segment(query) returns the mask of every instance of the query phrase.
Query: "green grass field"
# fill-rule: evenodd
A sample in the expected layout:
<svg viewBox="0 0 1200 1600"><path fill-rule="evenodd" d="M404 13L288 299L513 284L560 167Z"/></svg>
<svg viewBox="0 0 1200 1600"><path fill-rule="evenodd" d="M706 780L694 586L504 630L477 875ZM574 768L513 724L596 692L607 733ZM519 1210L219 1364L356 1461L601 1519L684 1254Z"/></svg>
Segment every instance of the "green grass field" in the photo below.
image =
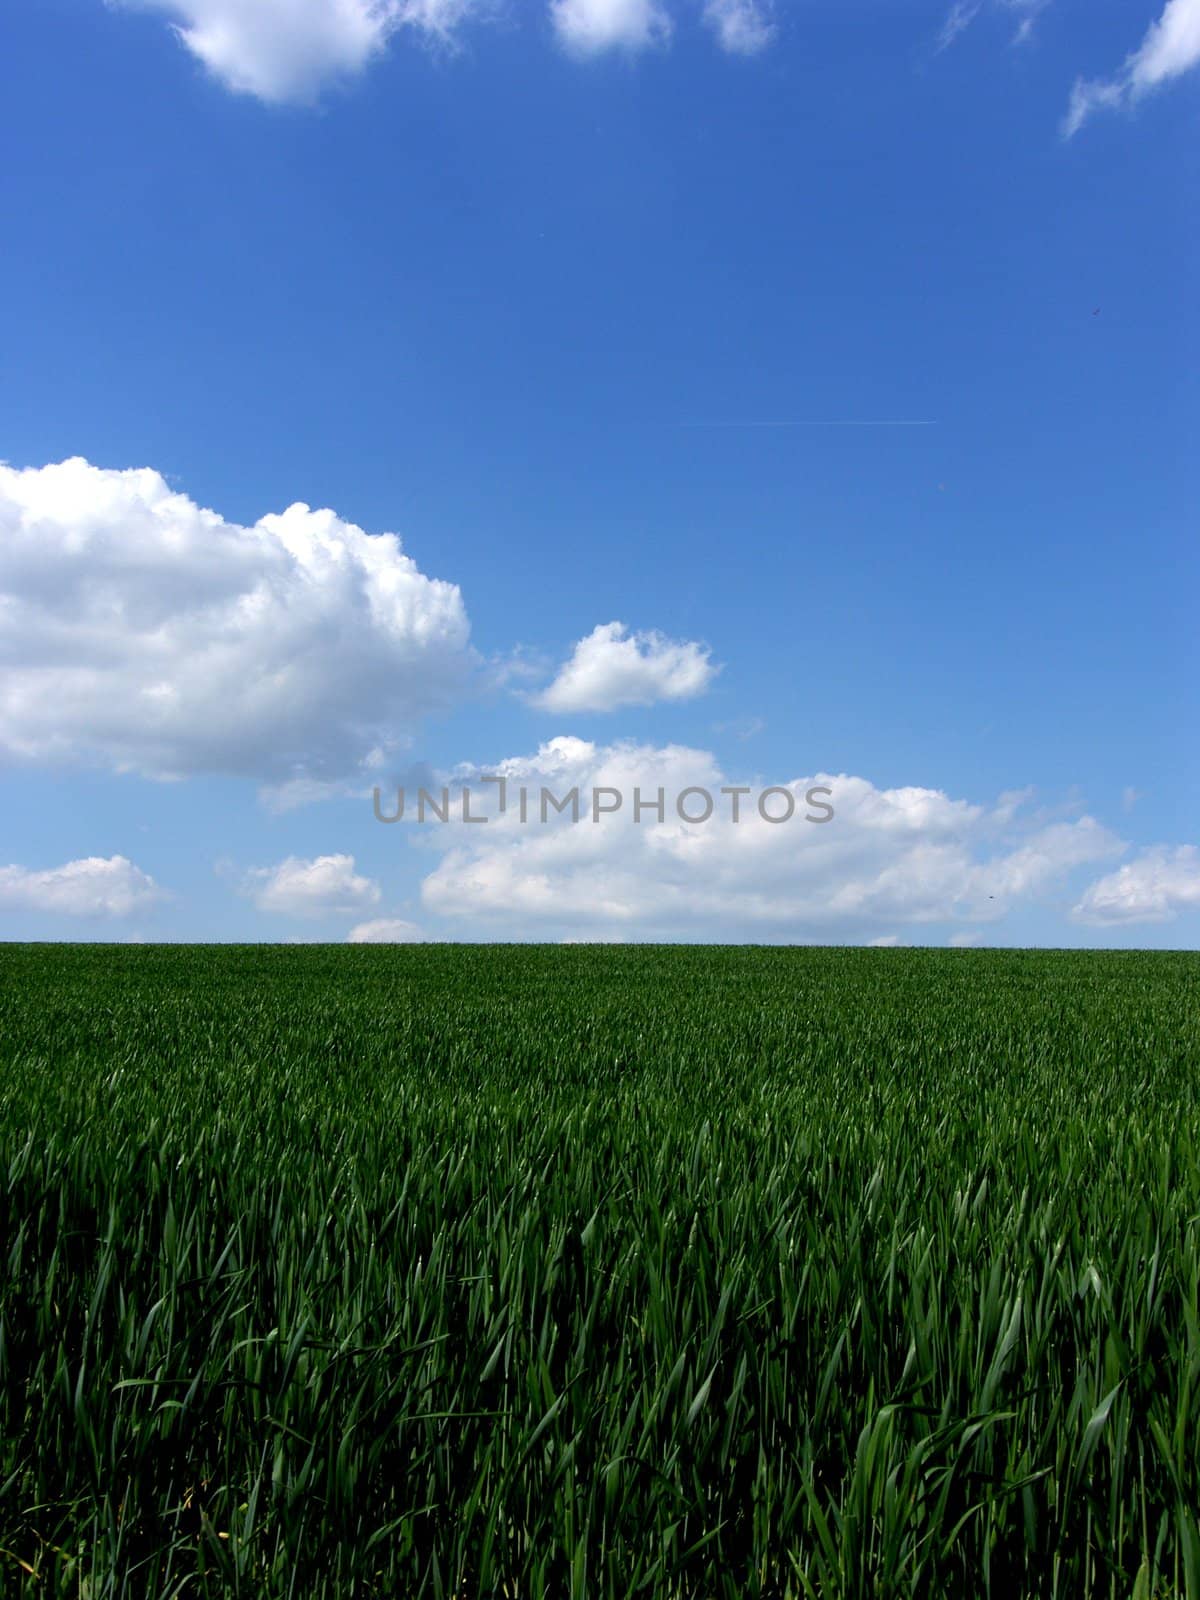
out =
<svg viewBox="0 0 1200 1600"><path fill-rule="evenodd" d="M0 1594L105 1597L207 1596L713 1600L717 1597L1200 1597L1200 956L1193 954L622 947L69 947L0 945L0 1551Z"/></svg>

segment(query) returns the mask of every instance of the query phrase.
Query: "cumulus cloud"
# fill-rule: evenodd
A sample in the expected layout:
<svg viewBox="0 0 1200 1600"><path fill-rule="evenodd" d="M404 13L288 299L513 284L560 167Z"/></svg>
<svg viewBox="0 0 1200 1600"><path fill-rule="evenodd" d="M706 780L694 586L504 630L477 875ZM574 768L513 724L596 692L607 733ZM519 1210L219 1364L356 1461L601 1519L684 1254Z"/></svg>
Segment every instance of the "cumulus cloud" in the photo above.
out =
<svg viewBox="0 0 1200 1600"><path fill-rule="evenodd" d="M385 944L423 942L425 936L417 925L403 920L383 918L366 921L353 927L347 937L347 942L354 944Z"/></svg>
<svg viewBox="0 0 1200 1600"><path fill-rule="evenodd" d="M272 867L253 869L246 875L242 888L261 912L314 917L356 913L378 904L381 897L379 886L372 880L356 873L354 856L346 854L337 854L308 859L290 857Z"/></svg>
<svg viewBox="0 0 1200 1600"><path fill-rule="evenodd" d="M1074 135L1095 110L1131 106L1148 93L1200 64L1200 0L1168 0L1163 12L1147 33L1141 45L1127 60L1118 75L1106 80L1076 80L1063 127L1065 137Z"/></svg>
<svg viewBox="0 0 1200 1600"><path fill-rule="evenodd" d="M473 18L486 18L500 9L496 0L108 0L113 7L162 14L180 42L223 87L270 104L312 104L326 87L361 73L402 32L444 45L456 44L463 25ZM676 23L666 0L547 0L553 34L568 53L583 60L616 50L633 54L668 44ZM754 56L774 38L773 0L704 0L702 15L724 52Z"/></svg>
<svg viewBox="0 0 1200 1600"><path fill-rule="evenodd" d="M181 43L228 89L271 103L311 102L327 84L360 72L398 30L409 28L429 38L447 42L475 5L475 0L116 0L128 8L165 13Z"/></svg>
<svg viewBox="0 0 1200 1600"><path fill-rule="evenodd" d="M656 0L551 0L550 13L553 26L560 42L568 52L578 56L591 56L615 49L636 52L667 43L672 33L672 22L665 8Z"/></svg>
<svg viewBox="0 0 1200 1600"><path fill-rule="evenodd" d="M169 489L154 470L111 471L77 459L21 472L0 465L0 755L16 760L83 762L164 779L211 772L254 777L268 784L323 783L378 766L409 737L424 715L450 707L464 690L472 667L468 620L458 586L424 576L393 534L370 535L332 512L298 504L245 528Z"/></svg>
<svg viewBox="0 0 1200 1600"><path fill-rule="evenodd" d="M17 865L0 866L0 910L43 912L87 917L98 916L120 917L145 909L163 897L154 880L124 856L116 855L108 858L90 857L72 861L51 869L33 870Z"/></svg>
<svg viewBox="0 0 1200 1600"><path fill-rule="evenodd" d="M422 885L422 901L431 913L495 927L542 928L549 936L607 932L639 937L863 940L932 922L992 923L1013 907L1053 894L1072 869L1119 855L1122 843L1090 817L1047 825L1024 821L1011 794L986 807L921 787L879 789L861 776L818 774L785 782L796 809L788 822L765 821L754 794L739 799L740 821L732 821L733 799L718 792L733 785L711 753L682 746L602 745L562 736L493 769L509 783L505 814L494 805L487 826L449 825L431 830L430 842L447 853ZM711 820L689 824L677 815L676 798L687 788L706 789L715 799ZM540 822L540 786L562 801L577 786L581 794L581 820L550 810ZM832 789L833 821L809 823L802 818L821 813L805 796L816 787ZM591 820L595 791L616 791L624 798L620 809ZM514 796L520 785L533 796L523 825ZM788 797L777 792L766 805L770 815L786 814ZM632 816L635 786L645 802L640 822ZM683 803L693 817L704 807L693 795ZM665 816L653 809L659 787L664 791Z"/></svg>
<svg viewBox="0 0 1200 1600"><path fill-rule="evenodd" d="M755 55L771 44L775 31L766 6L759 0L707 0L704 11L704 20L714 32L722 48L732 54Z"/></svg>
<svg viewBox="0 0 1200 1600"><path fill-rule="evenodd" d="M657 702L688 699L704 691L719 669L710 662L708 648L696 642L671 640L655 630L631 633L621 622L598 625L592 633L575 645L573 653L547 688L529 697L532 704L549 711L568 714L590 711L608 712L626 706L647 706Z"/></svg>
<svg viewBox="0 0 1200 1600"><path fill-rule="evenodd" d="M1169 921L1181 912L1200 909L1200 851L1194 846L1170 847L1158 846L1091 884L1074 910L1077 920L1094 925Z"/></svg>

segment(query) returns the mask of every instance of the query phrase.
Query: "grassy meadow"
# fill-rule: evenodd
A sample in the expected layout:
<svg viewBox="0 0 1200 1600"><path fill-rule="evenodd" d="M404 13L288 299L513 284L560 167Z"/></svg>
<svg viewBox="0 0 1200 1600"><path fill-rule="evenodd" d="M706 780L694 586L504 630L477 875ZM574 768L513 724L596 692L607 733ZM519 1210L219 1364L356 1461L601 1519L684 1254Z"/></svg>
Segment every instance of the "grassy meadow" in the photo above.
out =
<svg viewBox="0 0 1200 1600"><path fill-rule="evenodd" d="M136 947L0 945L0 1594L141 1600L180 1596L418 1600L731 1600L735 1597L1046 1597L1055 1600L1200 1598L1200 954L573 946Z"/></svg>

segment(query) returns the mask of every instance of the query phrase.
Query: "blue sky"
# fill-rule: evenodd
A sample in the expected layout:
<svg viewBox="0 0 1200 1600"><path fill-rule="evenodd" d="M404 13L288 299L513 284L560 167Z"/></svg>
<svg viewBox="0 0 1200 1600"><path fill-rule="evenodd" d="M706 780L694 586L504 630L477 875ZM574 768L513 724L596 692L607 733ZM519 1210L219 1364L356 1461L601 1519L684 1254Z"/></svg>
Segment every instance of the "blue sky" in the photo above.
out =
<svg viewBox="0 0 1200 1600"><path fill-rule="evenodd" d="M8 224L0 265L0 937L44 939L649 938L1196 946L1200 941L1196 455L1200 8L1196 0L756 5L746 0L390 0L40 0L0 24L0 198ZM836 815L828 827L713 820L580 823L380 826L370 793L477 772L591 788L830 784Z"/></svg>

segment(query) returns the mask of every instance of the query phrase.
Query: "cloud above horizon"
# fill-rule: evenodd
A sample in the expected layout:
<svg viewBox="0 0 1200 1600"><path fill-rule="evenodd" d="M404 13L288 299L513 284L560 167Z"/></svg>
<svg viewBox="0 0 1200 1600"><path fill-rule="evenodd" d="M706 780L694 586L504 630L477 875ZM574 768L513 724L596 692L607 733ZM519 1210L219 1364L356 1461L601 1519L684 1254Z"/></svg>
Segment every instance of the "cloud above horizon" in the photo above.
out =
<svg viewBox="0 0 1200 1600"><path fill-rule="evenodd" d="M107 471L75 458L42 469L0 470L0 755L11 761L87 765L162 779L213 773L255 778L266 784L325 782L368 769L409 738L425 716L457 704L474 670L467 615L458 586L422 574L393 533L370 535L333 513L298 503L245 528L173 491L154 470Z"/></svg>
<svg viewBox="0 0 1200 1600"><path fill-rule="evenodd" d="M671 640L656 630L632 632L619 621L599 625L577 644L548 687L527 696L530 704L554 713L609 712L630 706L645 707L659 702L687 700L703 693L721 668L711 663L709 649L698 642Z"/></svg>
<svg viewBox="0 0 1200 1600"><path fill-rule="evenodd" d="M1178 847L1157 846L1146 850L1135 859L1091 884L1074 910L1075 919L1085 924L1108 926L1129 923L1170 921L1183 912L1200 909L1200 848L1185 845Z"/></svg>
<svg viewBox="0 0 1200 1600"><path fill-rule="evenodd" d="M365 921L353 927L347 936L347 944L388 944L425 942L425 935L417 925L404 920L391 918L382 918Z"/></svg>
<svg viewBox="0 0 1200 1600"><path fill-rule="evenodd" d="M488 827L453 824L432 829L427 842L446 853L421 886L427 912L491 930L541 929L547 936L858 941L936 922L991 924L1015 908L1059 895L1066 876L1083 865L1111 860L1124 850L1123 842L1090 816L1050 822L1026 814L1028 796L1013 792L984 807L920 786L881 790L862 776L819 774L787 780L772 797L767 810L780 815L792 794L796 813L786 822L765 821L754 796L740 798L740 821L732 821L733 799L718 794L733 783L712 753L679 745L599 744L562 735L492 769L514 790L523 784L535 797L524 825L512 797L503 816L493 807ZM716 805L711 820L689 824L676 813L676 796L691 788L709 791ZM541 785L562 801L575 786L581 790L582 818L574 823L570 809L534 825ZM818 786L832 789L833 820L805 823L807 793ZM593 820L588 795L608 789L625 797L620 809ZM632 817L634 787L651 803L663 789L665 810ZM693 795L684 804L691 815L704 808Z"/></svg>
<svg viewBox="0 0 1200 1600"><path fill-rule="evenodd" d="M56 868L37 870L11 864L0 868L0 910L59 914L83 917L122 917L151 906L165 897L154 879L121 854L107 858L91 857L70 861Z"/></svg>
<svg viewBox="0 0 1200 1600"><path fill-rule="evenodd" d="M1200 65L1200 0L1167 0L1164 10L1147 32L1139 48L1128 57L1121 70L1112 78L1095 80L1077 79L1063 125L1064 137L1072 137L1096 110L1128 108L1140 101L1145 95Z"/></svg>
<svg viewBox="0 0 1200 1600"><path fill-rule="evenodd" d="M272 867L253 868L243 878L242 889L261 912L304 917L318 917L359 913L378 904L382 895L378 884L355 871L355 858L348 854L332 854L309 859L291 856Z"/></svg>

